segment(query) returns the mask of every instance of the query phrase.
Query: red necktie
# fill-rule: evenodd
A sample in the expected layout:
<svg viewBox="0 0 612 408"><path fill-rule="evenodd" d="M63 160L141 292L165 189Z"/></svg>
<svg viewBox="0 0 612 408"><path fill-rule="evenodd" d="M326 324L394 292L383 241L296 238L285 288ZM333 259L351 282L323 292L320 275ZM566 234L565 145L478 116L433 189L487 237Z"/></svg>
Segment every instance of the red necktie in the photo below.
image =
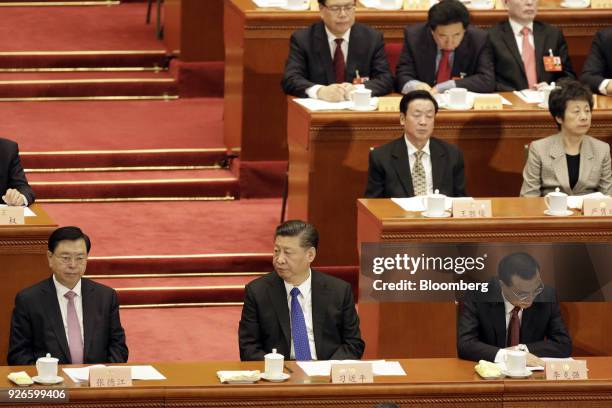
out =
<svg viewBox="0 0 612 408"><path fill-rule="evenodd" d="M512 347L518 345L520 340L520 322L518 314L521 309L517 306L512 309L512 314L509 323L508 327L508 331L507 346Z"/></svg>
<svg viewBox="0 0 612 408"><path fill-rule="evenodd" d="M436 83L438 84L442 83L451 79L451 69L449 61L451 50L441 50L442 54L439 64L436 79Z"/></svg>
<svg viewBox="0 0 612 408"><path fill-rule="evenodd" d="M528 84L529 89L534 89L537 82L537 78L535 62L535 52L534 48L529 41L530 28L524 26L521 32L523 37L522 42L522 57L523 61Z"/></svg>
<svg viewBox="0 0 612 408"><path fill-rule="evenodd" d="M335 48L333 63L335 74L336 83L341 83L345 82L345 66L344 55L342 51L341 45L344 39L340 38L337 38L334 40L336 44L336 50Z"/></svg>

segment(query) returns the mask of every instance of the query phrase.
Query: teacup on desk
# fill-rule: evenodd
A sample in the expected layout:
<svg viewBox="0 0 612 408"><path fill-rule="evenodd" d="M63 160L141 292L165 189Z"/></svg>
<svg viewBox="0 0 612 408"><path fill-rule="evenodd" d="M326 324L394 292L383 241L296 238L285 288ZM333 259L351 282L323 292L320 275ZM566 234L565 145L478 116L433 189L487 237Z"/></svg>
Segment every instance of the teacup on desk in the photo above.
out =
<svg viewBox="0 0 612 408"><path fill-rule="evenodd" d="M567 202L568 196L562 192L558 191L548 193L544 198L547 207L550 214L557 215L564 215L567 211Z"/></svg>
<svg viewBox="0 0 612 408"><path fill-rule="evenodd" d="M548 104L549 98L551 91L555 89L555 85L549 85L547 86L542 88L541 90L543 98L543 103L539 106L546 109L548 108Z"/></svg>
<svg viewBox="0 0 612 408"><path fill-rule="evenodd" d="M304 0L287 0L287 8L293 8L295 9L300 8L305 6L306 1Z"/></svg>
<svg viewBox="0 0 612 408"><path fill-rule="evenodd" d="M398 3L397 0L380 0L379 5L380 8L387 9L391 9L397 7Z"/></svg>
<svg viewBox="0 0 612 408"><path fill-rule="evenodd" d="M505 357L505 361L508 373L512 375L521 375L525 373L527 364L527 354L525 351L515 350L507 350Z"/></svg>
<svg viewBox="0 0 612 408"><path fill-rule="evenodd" d="M482 9L491 7L491 3L490 0L471 0L471 4L473 8Z"/></svg>
<svg viewBox="0 0 612 408"><path fill-rule="evenodd" d="M57 377L58 369L58 359L53 357L47 352L46 357L39 358L36 362L36 366L38 377L45 381L48 380L53 380Z"/></svg>
<svg viewBox="0 0 612 408"><path fill-rule="evenodd" d="M567 7L574 7L578 8L585 7L588 3L584 0L565 0L564 2Z"/></svg>
<svg viewBox="0 0 612 408"><path fill-rule="evenodd" d="M422 198L425 209L426 214L430 216L441 216L445 214L446 195L442 194L439 194L436 189L436 193L426 196Z"/></svg>
<svg viewBox="0 0 612 408"><path fill-rule="evenodd" d="M358 88L351 92L351 98L353 101L355 109L365 109L369 108L370 104L371 97L372 91L369 89L364 88L366 87Z"/></svg>
<svg viewBox="0 0 612 408"><path fill-rule="evenodd" d="M453 88L447 91L448 95L448 106L451 108L465 108L468 104L468 93L467 89L463 88Z"/></svg>

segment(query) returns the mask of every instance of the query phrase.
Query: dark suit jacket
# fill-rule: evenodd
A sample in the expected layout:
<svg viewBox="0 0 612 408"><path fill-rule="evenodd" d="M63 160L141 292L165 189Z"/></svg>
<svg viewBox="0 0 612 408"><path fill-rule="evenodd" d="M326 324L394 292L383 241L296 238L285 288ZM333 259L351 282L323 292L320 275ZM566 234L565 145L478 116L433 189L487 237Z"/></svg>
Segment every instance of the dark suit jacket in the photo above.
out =
<svg viewBox="0 0 612 408"><path fill-rule="evenodd" d="M329 85L335 83L335 76L331 54L324 23L320 21L293 33L290 42L290 49L282 82L284 93L301 97L307 97L305 91L313 85ZM393 92L393 80L384 48L384 42L382 33L364 24L355 22L350 31L348 54L346 61L345 82L353 83L357 69L360 76L371 78L365 84L366 88L371 89L373 96L385 95Z"/></svg>
<svg viewBox="0 0 612 408"><path fill-rule="evenodd" d="M481 359L493 362L499 349L506 347L507 337L505 318L505 309L500 286L497 279L491 279L489 283L489 293L477 292L467 293L461 305L461 311L457 324L457 344L458 356L463 359L477 361ZM523 310L521 322L520 337L520 344L525 344L531 353L539 357L569 357L572 350L572 343L561 316L555 292L553 288L545 286L545 290L537 297L531 307Z"/></svg>
<svg viewBox="0 0 612 408"><path fill-rule="evenodd" d="M581 81L589 86L593 92L599 92L598 89L603 80L612 78L612 26L597 32L593 41L591 50L584 64L581 76Z"/></svg>
<svg viewBox="0 0 612 408"><path fill-rule="evenodd" d="M407 148L404 136L371 150L369 156L368 181L364 195L368 198L412 197L414 194ZM432 169L433 189L438 189L440 193L448 196L459 197L466 196L464 173L463 153L457 147L439 139L432 137L430 141L430 149Z"/></svg>
<svg viewBox="0 0 612 408"><path fill-rule="evenodd" d="M289 360L291 345L290 317L285 284L275 271L251 282L246 286L243 310L239 326L239 344L241 360L263 360L265 354L270 353L274 347ZM366 345L360 337L359 320L355 307L351 287L346 281L312 270L312 318L316 353L319 360L340 359L361 359Z"/></svg>
<svg viewBox="0 0 612 408"><path fill-rule="evenodd" d="M16 189L24 195L30 206L35 200L35 195L28 183L22 166L20 162L18 147L17 143L7 139L0 138L0 198L10 188Z"/></svg>
<svg viewBox="0 0 612 408"><path fill-rule="evenodd" d="M12 316L8 355L8 365L33 365L37 359L49 353L59 359L59 364L71 364L71 358L53 279L49 278L19 292L15 299L15 305ZM126 362L128 357L128 349L125 342L125 334L120 322L118 301L115 290L82 277L81 282L84 336L84 364L103 363L117 363Z"/></svg>
<svg viewBox="0 0 612 408"><path fill-rule="evenodd" d="M534 20L533 27L537 81L550 83L564 77L576 78L570 60L566 41L561 31L554 26ZM496 82L497 91L509 91L527 89L528 85L523 62L509 21L505 20L492 27L489 32L489 38L492 46L494 59ZM562 71L558 72L547 72L544 67L543 57L549 55L549 50L553 50L553 55L561 57Z"/></svg>
<svg viewBox="0 0 612 408"><path fill-rule="evenodd" d="M465 78L456 80L456 87L466 88L470 91L485 93L494 91L495 87L494 68L492 60L492 54L487 32L476 27L468 26L462 41L455 50L451 77L458 77L465 73ZM396 88L399 93L409 80L418 80L431 86L435 86L436 72L436 64L437 46L432 36L430 28L425 22L407 26L404 31L404 43L396 71Z"/></svg>

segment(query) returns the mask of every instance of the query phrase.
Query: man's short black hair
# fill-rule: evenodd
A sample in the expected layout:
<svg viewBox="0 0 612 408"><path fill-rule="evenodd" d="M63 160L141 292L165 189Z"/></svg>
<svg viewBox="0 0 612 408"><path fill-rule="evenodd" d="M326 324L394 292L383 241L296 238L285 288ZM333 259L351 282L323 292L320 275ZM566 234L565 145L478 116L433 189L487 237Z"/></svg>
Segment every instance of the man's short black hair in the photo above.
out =
<svg viewBox="0 0 612 408"><path fill-rule="evenodd" d="M452 24L461 22L465 30L468 26L470 21L469 12L466 6L460 0L443 0L429 8L428 15L427 25L433 30L435 30L437 26L443 26Z"/></svg>
<svg viewBox="0 0 612 408"><path fill-rule="evenodd" d="M539 271L539 265L533 257L527 253L523 252L516 252L506 256L498 263L498 275L501 281L502 281L508 286L513 286L512 280L512 276L518 276L523 279L526 280L532 279Z"/></svg>
<svg viewBox="0 0 612 408"><path fill-rule="evenodd" d="M433 104L435 109L435 113L439 112L438 111L438 104L435 98L431 94L430 92L423 90L415 90L408 93L403 96L400 102L400 113L406 114L410 103L414 100L419 99L423 99L430 100Z"/></svg>
<svg viewBox="0 0 612 408"><path fill-rule="evenodd" d="M317 230L313 225L300 220L289 220L277 226L275 233L275 238L279 236L286 237L293 237L300 236L300 247L307 249L311 247L318 248L319 238L319 234Z"/></svg>
<svg viewBox="0 0 612 408"><path fill-rule="evenodd" d="M89 253L91 247L91 243L89 238L80 228L73 226L68 226L64 227L60 227L53 232L49 238L48 243L48 250L53 254L60 242L66 240L73 241L83 239L86 245L87 253Z"/></svg>
<svg viewBox="0 0 612 408"><path fill-rule="evenodd" d="M577 81L572 79L562 79L557 83L557 87L550 92L548 105L550 112L559 130L562 126L557 122L556 118L560 118L564 121L564 116L568 101L584 101L588 103L591 111L593 107L593 95L591 91L588 87Z"/></svg>

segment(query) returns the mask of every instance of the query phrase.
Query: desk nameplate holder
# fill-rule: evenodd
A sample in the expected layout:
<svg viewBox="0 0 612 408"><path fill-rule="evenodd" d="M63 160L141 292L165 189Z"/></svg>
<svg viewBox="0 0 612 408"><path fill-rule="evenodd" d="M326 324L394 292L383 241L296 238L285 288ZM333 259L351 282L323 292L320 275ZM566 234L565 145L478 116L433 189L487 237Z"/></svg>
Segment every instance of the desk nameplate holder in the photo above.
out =
<svg viewBox="0 0 612 408"><path fill-rule="evenodd" d="M123 387L132 386L131 366L113 366L109 367L105 366L97 366L99 367L92 366L89 370L89 384L91 388L104 387Z"/></svg>
<svg viewBox="0 0 612 408"><path fill-rule="evenodd" d="M10 206L5 207L0 207L0 225L23 225L25 222L25 218L24 214L25 210L24 207Z"/></svg>
<svg viewBox="0 0 612 408"><path fill-rule="evenodd" d="M547 361L545 366L546 378L548 380L584 380L588 379L586 360L569 360L565 361Z"/></svg>
<svg viewBox="0 0 612 408"><path fill-rule="evenodd" d="M372 363L339 363L331 365L331 379L333 384L352 384L373 383L373 374Z"/></svg>
<svg viewBox="0 0 612 408"><path fill-rule="evenodd" d="M488 218L492 217L491 200L453 200L453 204L452 213L454 218Z"/></svg>
<svg viewBox="0 0 612 408"><path fill-rule="evenodd" d="M583 214L586 216L612 216L612 198L608 197L602 198L583 198Z"/></svg>

